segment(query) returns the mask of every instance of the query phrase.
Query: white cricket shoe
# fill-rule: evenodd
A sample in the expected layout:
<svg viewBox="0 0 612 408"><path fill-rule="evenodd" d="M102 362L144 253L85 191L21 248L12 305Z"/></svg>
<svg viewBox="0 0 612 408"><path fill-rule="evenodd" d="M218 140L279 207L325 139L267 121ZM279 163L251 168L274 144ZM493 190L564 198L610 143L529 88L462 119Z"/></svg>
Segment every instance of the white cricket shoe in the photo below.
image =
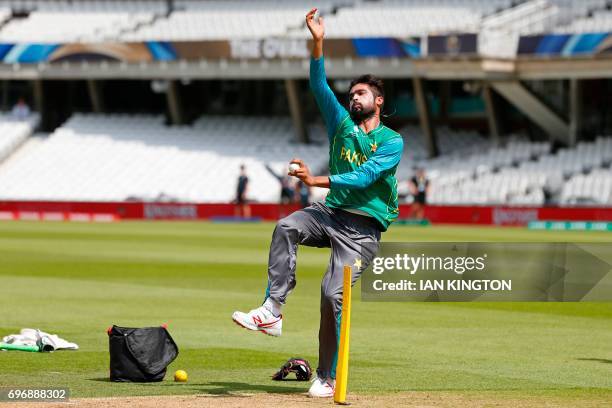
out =
<svg viewBox="0 0 612 408"><path fill-rule="evenodd" d="M313 380L311 387L308 392L308 397L318 398L333 397L335 389L335 381L330 379L322 379L318 377Z"/></svg>
<svg viewBox="0 0 612 408"><path fill-rule="evenodd" d="M265 307L261 305L261 307L254 309L247 313L237 311L233 313L232 318L235 323L247 329L255 331L260 331L268 335L277 337L281 335L282 327L282 315L277 317Z"/></svg>

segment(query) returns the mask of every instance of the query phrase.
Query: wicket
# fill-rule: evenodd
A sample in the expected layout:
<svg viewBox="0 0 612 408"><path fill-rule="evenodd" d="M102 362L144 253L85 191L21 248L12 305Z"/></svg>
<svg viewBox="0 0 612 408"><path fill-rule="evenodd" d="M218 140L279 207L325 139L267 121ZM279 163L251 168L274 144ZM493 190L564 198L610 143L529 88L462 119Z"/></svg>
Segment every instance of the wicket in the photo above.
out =
<svg viewBox="0 0 612 408"><path fill-rule="evenodd" d="M336 369L337 376L336 381L336 386L334 394L334 401L336 404L349 405L346 401L347 384L348 380L349 354L350 322L351 300L351 295L352 267L345 265L343 272L343 297L340 339L337 364Z"/></svg>

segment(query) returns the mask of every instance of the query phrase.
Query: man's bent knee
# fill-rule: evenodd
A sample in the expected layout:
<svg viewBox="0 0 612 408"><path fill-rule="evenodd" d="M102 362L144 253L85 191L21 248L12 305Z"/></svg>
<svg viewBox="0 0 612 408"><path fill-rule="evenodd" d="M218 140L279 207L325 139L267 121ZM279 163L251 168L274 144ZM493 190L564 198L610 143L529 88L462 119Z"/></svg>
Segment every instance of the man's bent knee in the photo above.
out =
<svg viewBox="0 0 612 408"><path fill-rule="evenodd" d="M276 229L278 229L282 231L286 231L297 230L298 228L298 223L296 219L295 221L295 217L290 216L280 219L277 223Z"/></svg>

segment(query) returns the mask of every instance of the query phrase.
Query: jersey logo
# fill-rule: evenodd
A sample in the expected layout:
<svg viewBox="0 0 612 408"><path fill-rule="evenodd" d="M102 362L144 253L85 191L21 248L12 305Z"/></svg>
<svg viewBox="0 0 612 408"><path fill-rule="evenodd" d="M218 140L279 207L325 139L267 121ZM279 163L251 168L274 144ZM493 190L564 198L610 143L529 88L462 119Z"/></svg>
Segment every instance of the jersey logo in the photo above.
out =
<svg viewBox="0 0 612 408"><path fill-rule="evenodd" d="M357 125L355 125L352 132L349 132L349 136L357 138L368 138L368 135L363 132Z"/></svg>
<svg viewBox="0 0 612 408"><path fill-rule="evenodd" d="M376 142L370 144L371 152L376 152L377 148L378 147Z"/></svg>
<svg viewBox="0 0 612 408"><path fill-rule="evenodd" d="M346 148L342 145L340 155L340 160L347 161L350 163L354 163L359 166L369 159L363 154L359 152L355 151L351 151L351 149Z"/></svg>
<svg viewBox="0 0 612 408"><path fill-rule="evenodd" d="M348 134L352 137L354 137L356 138L360 135L358 126L354 126L353 129L353 131Z"/></svg>

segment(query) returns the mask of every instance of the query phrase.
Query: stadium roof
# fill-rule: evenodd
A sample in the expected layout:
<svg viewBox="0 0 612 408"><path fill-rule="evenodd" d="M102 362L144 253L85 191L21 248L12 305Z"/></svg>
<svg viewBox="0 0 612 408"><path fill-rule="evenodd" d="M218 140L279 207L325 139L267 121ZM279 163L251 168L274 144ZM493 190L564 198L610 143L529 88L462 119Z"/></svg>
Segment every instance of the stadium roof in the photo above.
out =
<svg viewBox="0 0 612 408"><path fill-rule="evenodd" d="M348 78L367 72L386 78L410 78L415 76L430 79L569 79L612 78L612 58L570 58L519 58L514 60L481 58L443 59L428 58L424 59L404 59L400 58L382 59L327 59L326 69L329 78ZM123 62L74 62L27 64L0 64L0 79L184 79L308 79L309 60L284 60L238 61L222 60L181 61L171 62L166 61L146 62L131 64Z"/></svg>

